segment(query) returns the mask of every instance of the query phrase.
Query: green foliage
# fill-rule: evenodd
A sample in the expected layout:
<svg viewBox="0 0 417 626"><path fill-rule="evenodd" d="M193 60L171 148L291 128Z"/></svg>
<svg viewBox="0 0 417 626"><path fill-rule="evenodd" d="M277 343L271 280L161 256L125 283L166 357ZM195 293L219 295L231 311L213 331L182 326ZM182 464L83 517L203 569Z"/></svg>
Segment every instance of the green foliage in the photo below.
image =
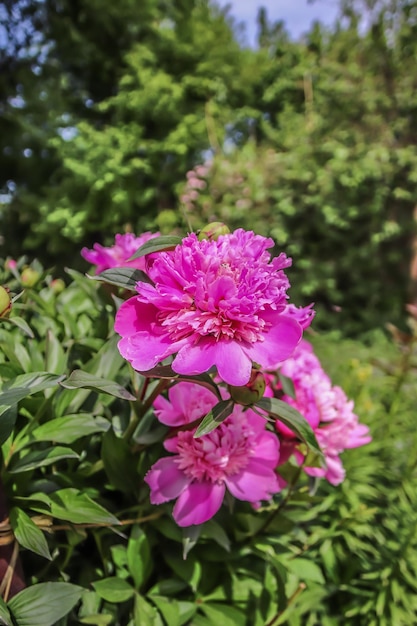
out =
<svg viewBox="0 0 417 626"><path fill-rule="evenodd" d="M415 594L417 587L416 451L414 433L415 381L415 341L393 328L394 337L402 342L400 350L381 333L369 337L369 347L334 335L313 336L315 347L329 373L355 400L357 413L371 426L374 443L345 453L346 480L337 489L314 479L300 480L300 469L290 462L282 470L289 486L266 507L254 512L247 503L234 502L233 516L224 506L214 518L201 526L181 530L172 520L169 505L152 507L142 478L157 456L166 428L158 425L151 411L138 413L137 397L149 398L156 392L155 381L132 372L118 356L112 329L116 292L111 297L105 285L73 272L67 288L56 295L49 287L52 278L40 270L41 280L15 300L11 315L19 315L32 331L30 336L5 319L0 330L3 419L7 425L2 445L2 477L11 507L10 521L20 552L29 587L0 608L0 616L5 623L43 623L88 624L213 625L217 623L296 626L301 624L358 625L408 624L417 617ZM163 385L174 375L168 366L155 369ZM16 278L7 277L13 293L21 291ZM202 375L194 380L211 389L215 388ZM281 405L266 408L282 416ZM294 429L298 426L292 415L286 416ZM26 612L30 605L35 608L29 619Z"/></svg>

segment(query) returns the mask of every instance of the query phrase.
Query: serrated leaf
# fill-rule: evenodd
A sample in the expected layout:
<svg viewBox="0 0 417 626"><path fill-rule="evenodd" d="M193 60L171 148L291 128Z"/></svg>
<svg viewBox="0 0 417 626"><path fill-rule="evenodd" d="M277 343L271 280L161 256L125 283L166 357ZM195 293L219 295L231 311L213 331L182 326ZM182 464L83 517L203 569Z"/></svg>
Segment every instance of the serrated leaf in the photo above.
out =
<svg viewBox="0 0 417 626"><path fill-rule="evenodd" d="M81 597L84 590L82 587L64 582L48 582L33 585L21 591L9 601L8 605L18 625L19 626L53 626L56 622L69 613Z"/></svg>
<svg viewBox="0 0 417 626"><path fill-rule="evenodd" d="M105 270L99 274L93 276L87 274L87 277L92 280L108 283L127 290L136 291L136 286L137 282L141 282L152 283L151 279L143 271L133 268L126 267L122 268L113 268Z"/></svg>
<svg viewBox="0 0 417 626"><path fill-rule="evenodd" d="M133 401L137 399L122 386L111 380L100 378L86 372L79 370L74 370L66 380L60 383L63 388L70 389L90 389L99 393L103 393L126 400Z"/></svg>
<svg viewBox="0 0 417 626"><path fill-rule="evenodd" d="M132 261L136 259L152 253L170 250L174 249L176 246L182 242L181 238L177 236L160 236L151 239L144 243L128 260Z"/></svg>
<svg viewBox="0 0 417 626"><path fill-rule="evenodd" d="M14 463L13 461L13 457L10 465L8 468L9 473L19 473L32 470L41 467L46 466L64 459L72 458L79 459L79 455L73 450L69 448L60 446L52 447L40 451L30 452L25 456Z"/></svg>
<svg viewBox="0 0 417 626"><path fill-rule="evenodd" d="M50 560L52 559L46 539L43 533L26 513L21 509L15 507L11 509L9 519L16 539L20 545L33 552Z"/></svg>
<svg viewBox="0 0 417 626"><path fill-rule="evenodd" d="M221 401L216 405L213 408L201 421L193 437L197 438L205 435L209 433L219 426L233 411L234 405L233 401L229 399Z"/></svg>
<svg viewBox="0 0 417 626"><path fill-rule="evenodd" d="M323 454L319 446L313 431L305 418L294 408L281 400L274 398L263 398L254 404L275 418L280 420L289 428L320 457L321 460L324 461Z"/></svg>
<svg viewBox="0 0 417 626"><path fill-rule="evenodd" d="M133 596L135 592L131 585L126 580L116 577L110 577L93 582L92 585L99 596L105 600L112 603L122 603L127 601Z"/></svg>

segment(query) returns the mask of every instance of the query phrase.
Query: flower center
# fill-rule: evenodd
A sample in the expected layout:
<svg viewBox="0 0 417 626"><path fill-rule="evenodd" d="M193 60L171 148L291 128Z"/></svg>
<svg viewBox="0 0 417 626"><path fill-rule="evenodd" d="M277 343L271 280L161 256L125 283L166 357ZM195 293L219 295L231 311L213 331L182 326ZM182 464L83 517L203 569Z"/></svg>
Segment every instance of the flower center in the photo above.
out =
<svg viewBox="0 0 417 626"><path fill-rule="evenodd" d="M245 415L239 414L226 419L215 431L197 439L193 437L194 431L183 431L178 433L177 438L178 467L189 477L200 482L206 480L213 482L218 482L236 473L246 466L254 450L255 436L253 430L245 420Z"/></svg>

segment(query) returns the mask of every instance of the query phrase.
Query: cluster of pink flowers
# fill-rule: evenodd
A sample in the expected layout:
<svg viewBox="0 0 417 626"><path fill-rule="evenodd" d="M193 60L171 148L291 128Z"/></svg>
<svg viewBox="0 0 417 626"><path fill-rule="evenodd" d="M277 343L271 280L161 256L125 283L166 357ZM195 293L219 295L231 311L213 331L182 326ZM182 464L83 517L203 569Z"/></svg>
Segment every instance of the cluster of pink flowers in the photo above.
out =
<svg viewBox="0 0 417 626"><path fill-rule="evenodd" d="M117 234L115 237L115 242L113 246L107 247L101 245L97 243L93 244L93 249L82 248L81 255L90 263L97 266L96 273L99 274L108 269L119 267L128 267L145 270L145 262L143 256L132 261L128 261L140 247L149 240L158 236L160 233L154 233L146 232L137 238L133 233Z"/></svg>
<svg viewBox="0 0 417 626"><path fill-rule="evenodd" d="M176 355L171 366L177 374L194 375L209 371L215 365L219 377L228 384L240 386L249 382L253 361L267 368L289 357L301 339L303 328L294 315L288 313L287 294L289 283L284 271L292 262L283 253L272 259L268 249L274 245L273 240L239 229L232 233L220 236L215 240L204 239L200 241L195 234L190 234L172 251L158 253L148 272L153 284L137 282L138 295L123 303L116 316L115 329L122 337L118 345L122 356L128 360L137 371L149 370L171 355Z"/></svg>
<svg viewBox="0 0 417 626"><path fill-rule="evenodd" d="M281 364L279 371L292 380L295 390L295 398L283 394L279 378L270 375L269 391L267 395L279 395L284 401L298 410L305 418L311 427L324 454L327 467L304 467L305 472L312 476L323 477L335 486L344 480L345 474L340 455L345 449L359 447L371 441L368 427L359 423L358 417L353 411L353 402L349 401L341 388L333 385L330 379L323 369L310 344L304 340L298 346L291 357ZM298 442L291 430L281 422L277 422L277 427L281 441L281 463L285 462L293 452L300 463L304 461L302 454L297 450Z"/></svg>
<svg viewBox="0 0 417 626"><path fill-rule="evenodd" d="M173 511L173 517L179 526L198 525L212 518L220 508L227 490L237 499L250 502L257 507L262 500L268 500L285 485L275 471L279 458L279 440L275 434L266 430L266 421L249 409L244 411L243 407L236 405L231 415L212 432L199 438L194 438L196 427L180 430L165 440L163 447L174 455L162 458L155 463L144 478L151 490L151 503L158 504L176 499ZM174 428L192 424L215 406L217 399L213 393L193 383L180 382L169 390L169 399L160 398L155 404L156 414L161 422Z"/></svg>
<svg viewBox="0 0 417 626"><path fill-rule="evenodd" d="M207 186L206 179L210 172L212 166L210 162L205 162L207 163L198 166L186 173L187 181L183 192L180 199L186 210L190 212L193 212L195 208L195 203L198 199L200 194Z"/></svg>
<svg viewBox="0 0 417 626"><path fill-rule="evenodd" d="M121 354L137 371L148 371L168 358L175 373L189 376L211 372L223 398L243 403L235 388L248 387L263 372L267 382L265 396L280 398L298 411L310 425L324 454L326 467L302 467L308 475L323 477L336 486L345 478L340 455L345 449L364 445L371 440L368 428L360 423L342 389L333 386L309 344L301 338L314 316L312 305L300 309L288 302L289 281L284 271L292 262L282 253L273 259L268 251L274 244L270 239L239 229L232 233L199 237L192 233L173 249L156 253L145 267L151 282L137 282L137 294L123 303L116 315L115 330L121 337L118 345ZM177 382L169 387L168 397L159 396L154 403L156 418L170 429L163 446L170 455L159 459L149 470L145 478L153 505L175 500L173 516L179 526L202 524L217 513L227 491L237 499L251 503L256 509L262 501L269 500L286 485L276 469L292 456L302 465L305 461L297 436L279 420L274 428L252 408L235 403L232 412L215 430L198 438L194 437L199 422L218 402L216 394L192 382ZM127 261L141 244L157 235L146 233L139 238L132 235L117 235L115 245L109 249L95 244L94 250L83 250L83 256L96 265L98 273L109 267L132 265L145 270L144 258L131 262ZM285 394L281 384L282 376L290 378L294 384L295 398ZM263 394L264 380L257 388Z"/></svg>

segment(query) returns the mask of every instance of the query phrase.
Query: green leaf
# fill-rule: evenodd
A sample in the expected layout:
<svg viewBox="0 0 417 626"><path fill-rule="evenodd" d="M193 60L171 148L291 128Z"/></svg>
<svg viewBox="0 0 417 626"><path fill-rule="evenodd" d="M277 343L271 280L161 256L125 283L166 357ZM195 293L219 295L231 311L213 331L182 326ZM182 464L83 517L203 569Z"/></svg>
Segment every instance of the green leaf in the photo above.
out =
<svg viewBox="0 0 417 626"><path fill-rule="evenodd" d="M50 560L52 559L46 539L43 533L23 510L18 508L12 508L10 512L10 523L18 543L22 546Z"/></svg>
<svg viewBox="0 0 417 626"><path fill-rule="evenodd" d="M222 547L228 552L230 552L231 547L229 538L226 533L224 529L219 523L212 519L203 525L202 532L202 537L207 537L213 539L216 543Z"/></svg>
<svg viewBox="0 0 417 626"><path fill-rule="evenodd" d="M37 493L32 496L35 501L31 508L42 512L46 512L55 518L71 522L75 524L84 523L119 525L119 520L104 508L95 502L86 494L81 492L74 488L67 488L55 492L51 494ZM45 509L36 506L36 500L45 503L46 507Z"/></svg>
<svg viewBox="0 0 417 626"><path fill-rule="evenodd" d="M179 626L183 623L180 619L180 608L177 601L172 598L162 597L164 596L153 595L151 598L154 603L162 615L166 623L170 626Z"/></svg>
<svg viewBox="0 0 417 626"><path fill-rule="evenodd" d="M128 261L131 261L151 253L174 249L178 245L182 242L181 238L177 236L159 236L151 239L144 243Z"/></svg>
<svg viewBox="0 0 417 626"><path fill-rule="evenodd" d="M113 430L110 428L102 438L101 455L105 471L113 487L125 493L137 493L140 483L140 478L135 469L135 463L133 459L131 450L126 441L116 436Z"/></svg>
<svg viewBox="0 0 417 626"><path fill-rule="evenodd" d="M33 332L27 323L23 318L16 316L12 316L9 318L2 318L2 322L6 321L11 323L17 327L21 330L32 339L34 338L34 334Z"/></svg>
<svg viewBox="0 0 417 626"><path fill-rule="evenodd" d="M17 416L17 409L16 405L15 405L8 408L1 414L0 419L0 445L2 445L9 437L13 431L16 422Z"/></svg>
<svg viewBox="0 0 417 626"><path fill-rule="evenodd" d="M263 398L254 404L275 418L280 420L289 428L319 456L324 461L323 454L319 446L313 431L305 418L295 409L281 400L274 398Z"/></svg>
<svg viewBox="0 0 417 626"><path fill-rule="evenodd" d="M82 388L89 389L123 399L131 401L135 401L137 399L133 395L120 385L111 380L100 378L86 372L79 370L74 370L68 378L63 382L61 382L61 386L67 389L78 389Z"/></svg>
<svg viewBox="0 0 417 626"><path fill-rule="evenodd" d="M310 559L300 558L294 558L296 559L289 560L286 564L288 570L296 574L298 578L302 581L310 581L325 585L325 580L322 571L319 566Z"/></svg>
<svg viewBox="0 0 417 626"><path fill-rule="evenodd" d="M79 586L63 582L49 582L45 583L39 583L24 589L11 599L8 604L14 618L19 626L53 626L56 622L69 613L81 597L84 590Z"/></svg>
<svg viewBox="0 0 417 626"><path fill-rule="evenodd" d="M4 601L0 595L0 626L13 626L13 624L9 609L8 608Z"/></svg>
<svg viewBox="0 0 417 626"><path fill-rule="evenodd" d="M158 366L146 371L141 371L140 374L146 377L166 379L171 379L177 382L189 382L197 384L206 388L211 391L221 400L221 396L218 387L209 375L205 373L198 375L180 375L173 371L171 365L167 365L163 366Z"/></svg>
<svg viewBox="0 0 417 626"><path fill-rule="evenodd" d="M66 356L61 343L49 328L46 334L45 359L45 366L48 371L55 374L59 374L63 372L66 366Z"/></svg>
<svg viewBox="0 0 417 626"><path fill-rule="evenodd" d="M218 603L202 603L201 608L209 619L212 624L221 624L221 626L246 626L247 623L245 614L232 606L229 606Z"/></svg>
<svg viewBox="0 0 417 626"><path fill-rule="evenodd" d="M182 542L183 544L183 559L185 560L188 554L192 548L196 545L201 534L202 529L202 525L193 525L183 529L183 538Z"/></svg>
<svg viewBox="0 0 417 626"><path fill-rule="evenodd" d="M286 376L280 372L278 372L278 377L282 387L282 389L286 395L292 397L290 398L294 398L296 397L294 384L292 379Z"/></svg>
<svg viewBox="0 0 417 626"><path fill-rule="evenodd" d="M108 430L110 426L109 422L103 418L99 417L95 418L89 414L85 413L69 415L63 417L54 419L36 428L31 434L29 443L33 441L53 441L57 443L70 444L82 437L90 435L99 432L104 432Z"/></svg>
<svg viewBox="0 0 417 626"><path fill-rule="evenodd" d="M147 536L139 526L135 525L132 529L127 548L127 560L129 571L135 583L135 587L139 590L142 585L150 576L152 569L151 550Z"/></svg>
<svg viewBox="0 0 417 626"><path fill-rule="evenodd" d="M213 408L201 421L194 435L195 438L203 436L209 433L219 426L233 411L234 405L233 401L229 399L221 401L216 405Z"/></svg>
<svg viewBox="0 0 417 626"><path fill-rule="evenodd" d="M134 614L134 624L139 626L163 626L163 622L159 614L154 606L148 602L143 596L137 594L135 595Z"/></svg>
<svg viewBox="0 0 417 626"><path fill-rule="evenodd" d="M41 467L49 465L61 460L70 458L79 459L79 456L76 452L69 448L60 446L51 447L41 451L30 452L25 456L14 463L12 456L12 461L8 469L9 473L19 473L29 471Z"/></svg>
<svg viewBox="0 0 417 626"><path fill-rule="evenodd" d="M108 578L102 579L92 583L92 585L99 596L105 600L112 603L123 603L130 599L135 593L131 585L126 581L117 577L110 577Z"/></svg>
<svg viewBox="0 0 417 626"><path fill-rule="evenodd" d="M8 407L15 405L21 400L26 397L49 388L57 386L59 382L63 380L65 376L60 376L46 372L37 372L33 373L19 375L9 384L5 384L3 390L0 394L0 415L6 411Z"/></svg>
<svg viewBox="0 0 417 626"><path fill-rule="evenodd" d="M106 270L97 275L92 276L87 274L88 279L104 282L111 284L127 290L136 291L136 286L137 282L141 282L152 283L149 277L142 270L126 267L124 268L114 268Z"/></svg>

